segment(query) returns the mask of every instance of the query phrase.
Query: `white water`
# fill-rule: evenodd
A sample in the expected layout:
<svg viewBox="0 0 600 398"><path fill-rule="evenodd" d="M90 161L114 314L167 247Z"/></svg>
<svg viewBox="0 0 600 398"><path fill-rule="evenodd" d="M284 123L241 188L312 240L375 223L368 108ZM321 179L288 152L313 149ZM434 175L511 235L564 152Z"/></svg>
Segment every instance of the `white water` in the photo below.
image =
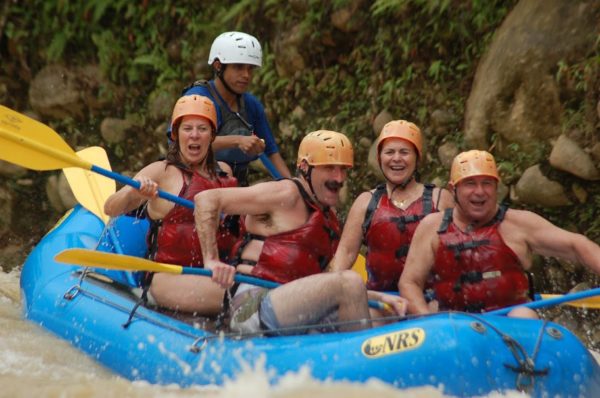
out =
<svg viewBox="0 0 600 398"><path fill-rule="evenodd" d="M398 390L375 380L363 384L322 382L312 379L307 371L290 375L275 386L270 386L263 369L250 369L222 387L213 386L183 389L176 386L158 386L140 382L131 382L114 375L63 341L45 332L41 328L22 319L21 311L18 270L7 273L0 271L0 398L35 397L59 397L63 398L80 397L129 397L150 398L193 397L224 398L269 397L273 398L330 397L351 398L374 397L432 398L445 397L441 392L433 388L422 388L406 390ZM488 398L507 397L524 397L517 392L506 394L490 394Z"/></svg>

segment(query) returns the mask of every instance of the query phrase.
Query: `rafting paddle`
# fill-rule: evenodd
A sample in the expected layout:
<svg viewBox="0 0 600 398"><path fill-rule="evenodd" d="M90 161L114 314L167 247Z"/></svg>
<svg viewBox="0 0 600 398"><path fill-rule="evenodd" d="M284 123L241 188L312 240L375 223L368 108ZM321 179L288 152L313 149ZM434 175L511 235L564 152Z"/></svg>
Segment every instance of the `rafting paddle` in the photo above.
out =
<svg viewBox="0 0 600 398"><path fill-rule="evenodd" d="M60 135L48 126L4 106L0 105L0 159L34 170L53 170L74 167L91 171L138 189L141 184L137 181L93 164L79 157L63 139ZM194 203L158 189L158 196L188 208L194 209ZM265 287L256 277L255 285ZM203 274L197 271L209 271L194 268L196 274ZM131 270L131 266L118 269ZM174 272L165 270L160 272ZM103 268L109 268L106 264ZM262 281L266 283L272 282Z"/></svg>
<svg viewBox="0 0 600 398"><path fill-rule="evenodd" d="M55 256L55 260L62 263L75 264L98 268L131 271L136 271L159 272L175 274L198 275L212 277L212 271L204 268L188 267L156 262L146 259L138 257L84 249L68 249L61 252ZM235 274L234 280L239 283L245 283L270 289L280 285L274 282L239 274Z"/></svg>
<svg viewBox="0 0 600 398"><path fill-rule="evenodd" d="M104 213L104 205L106 201L116 190L116 186L115 181L98 174L80 168L72 167L63 169L63 170L73 194L77 200L82 206L102 220L105 225L110 239L116 252L122 255L123 251L113 227L109 224L110 217ZM97 146L86 148L77 152L77 156L84 160L110 170L111 168L109 160L105 150Z"/></svg>
<svg viewBox="0 0 600 398"><path fill-rule="evenodd" d="M76 264L90 267L130 271L137 271L160 272L175 274L199 275L208 277L212 276L212 271L204 268L188 267L156 262L146 259L138 257L97 251L84 249L68 249L58 253L55 257L56 261L69 264ZM269 289L279 287L279 283L274 282L236 273L234 277L235 282L249 284ZM372 300L369 300L369 307L379 309L386 309L387 304Z"/></svg>
<svg viewBox="0 0 600 398"><path fill-rule="evenodd" d="M104 213L104 204L110 195L116 192L116 184L114 180L105 177L77 167L63 168L63 170L74 196L81 205L101 219L105 224L109 222L110 217ZM110 165L105 149L95 146L78 151L77 156L83 160L104 168L110 171Z"/></svg>
<svg viewBox="0 0 600 398"><path fill-rule="evenodd" d="M133 179L100 167L80 158L62 138L61 136L49 127L39 122L6 107L0 105L0 159L34 170L54 170L75 167L91 171L135 188L139 190L140 182ZM194 208L193 202L158 189L158 196L188 208Z"/></svg>
<svg viewBox="0 0 600 398"><path fill-rule="evenodd" d="M490 311L485 313L487 315L505 315L512 310L519 307L527 307L531 309L538 309L584 299L600 295L600 287L588 290L562 295L555 297L539 300L521 304Z"/></svg>
<svg viewBox="0 0 600 398"><path fill-rule="evenodd" d="M564 304L569 306L586 309L600 309L600 296L594 296L587 298L569 302ZM537 301L547 299L563 297L563 294L553 294L544 293L540 294L535 294L535 300Z"/></svg>

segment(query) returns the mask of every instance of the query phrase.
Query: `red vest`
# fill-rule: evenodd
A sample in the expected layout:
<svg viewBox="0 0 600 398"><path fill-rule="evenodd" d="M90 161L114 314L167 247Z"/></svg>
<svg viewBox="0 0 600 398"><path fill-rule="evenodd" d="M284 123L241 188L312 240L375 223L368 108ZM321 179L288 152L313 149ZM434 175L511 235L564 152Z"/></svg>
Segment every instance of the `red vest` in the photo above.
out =
<svg viewBox="0 0 600 398"><path fill-rule="evenodd" d="M256 264L251 271L253 276L281 283L286 283L299 278L322 272L332 259L338 244L341 231L338 220L334 212L329 209L324 211L310 199L306 192L297 180L291 180L295 182L310 212L309 217L305 224L295 229L266 237L262 237L254 235L249 235L237 246L237 252L241 254L244 244L252 239L260 239L264 240L263 248Z"/></svg>
<svg viewBox="0 0 600 398"><path fill-rule="evenodd" d="M493 220L486 225L468 233L461 231L452 221L452 209L446 210L442 224L438 231L440 243L435 258L435 264L433 268L435 295L442 309L472 312L488 311L529 301L529 280L516 254L507 246L499 233L498 228L504 217L506 207L501 207Z"/></svg>
<svg viewBox="0 0 600 398"><path fill-rule="evenodd" d="M405 210L400 209L393 205L388 197L385 185L381 185L377 187L367 207L363 229L364 242L367 247L366 265L368 276L367 289L382 291L392 290L396 291L399 278L404 268L407 253L414 233L421 219L430 213L437 211L432 201L433 185L426 184L424 189L423 196L415 201Z"/></svg>
<svg viewBox="0 0 600 398"><path fill-rule="evenodd" d="M153 257L154 261L180 265L201 267L203 262L200 244L196 230L193 210L176 204L162 220L158 221L159 225L155 245L156 249ZM192 173L186 170L181 169L183 178L183 186L178 196L191 201L197 193L210 189L226 187L234 187L238 184L235 178L220 176L213 180L205 178L196 172ZM217 243L220 255L226 258L237 238L232 230L227 226L230 216L222 217L218 232Z"/></svg>

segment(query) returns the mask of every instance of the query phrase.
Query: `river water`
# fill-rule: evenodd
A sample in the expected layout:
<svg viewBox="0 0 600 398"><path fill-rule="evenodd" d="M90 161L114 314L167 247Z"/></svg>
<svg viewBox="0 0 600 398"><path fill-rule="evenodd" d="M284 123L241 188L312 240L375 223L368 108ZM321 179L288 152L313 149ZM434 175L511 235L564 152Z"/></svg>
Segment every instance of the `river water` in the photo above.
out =
<svg viewBox="0 0 600 398"><path fill-rule="evenodd" d="M174 386L158 386L140 382L130 382L111 373L63 341L53 336L34 324L22 319L19 286L19 269L8 273L0 271L0 397L59 397L63 398L80 397L138 397L142 398L187 397L230 398L245 397L299 398L308 396L312 398L329 397L358 398L368 396L388 398L397 397L433 398L446 396L434 388L422 388L406 390L398 390L377 381L361 384L345 382L334 383L316 381L306 372L290 375L275 386L269 386L265 373L260 369L250 370L222 386L196 387L184 389ZM524 397L515 392L506 394L490 394L489 398L504 397Z"/></svg>

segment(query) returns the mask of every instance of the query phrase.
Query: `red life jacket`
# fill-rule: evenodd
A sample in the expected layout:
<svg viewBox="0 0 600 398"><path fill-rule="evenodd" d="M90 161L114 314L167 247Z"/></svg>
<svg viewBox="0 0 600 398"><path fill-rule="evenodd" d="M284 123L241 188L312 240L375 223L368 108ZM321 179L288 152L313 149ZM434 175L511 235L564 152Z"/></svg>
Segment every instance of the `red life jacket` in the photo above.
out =
<svg viewBox="0 0 600 398"><path fill-rule="evenodd" d="M445 211L443 221L438 231L440 244L436 253L433 270L435 295L442 309L472 312L482 312L529 301L529 280L517 256L511 248L507 246L497 230L505 215L506 207L500 207L494 219L487 224L468 233L460 230L452 221L452 208Z"/></svg>
<svg viewBox="0 0 600 398"><path fill-rule="evenodd" d="M162 220L152 221L153 225L149 234L151 258L158 262L199 267L203 266L203 261L199 239L196 231L193 210L176 204ZM205 178L196 172L192 172L180 168L183 179L183 186L178 196L191 201L197 193L210 189L237 186L236 178L220 175L214 180ZM220 257L226 259L238 237L235 230L230 226L231 216L227 216L222 218L218 231L217 243L219 250ZM156 234L153 239L152 233Z"/></svg>
<svg viewBox="0 0 600 398"><path fill-rule="evenodd" d="M367 289L382 291L391 290L397 290L397 284L404 267L409 247L414 233L421 219L430 213L437 211L432 199L434 185L426 184L421 198L415 201L405 210L400 209L393 205L388 197L385 185L380 185L376 188L368 205L362 227L365 245L367 246L366 265L368 276Z"/></svg>
<svg viewBox="0 0 600 398"><path fill-rule="evenodd" d="M332 259L338 244L341 231L338 219L334 212L330 208L324 211L315 203L311 200L308 194L297 180L292 179L296 184L310 213L308 220L301 226L296 229L265 237L251 234L247 234L234 250L238 253L236 262L251 263L246 260L241 260L240 256L243 249L250 240L257 239L264 241L261 253L252 271L253 276L281 283L286 283L299 278L319 273L323 271Z"/></svg>

